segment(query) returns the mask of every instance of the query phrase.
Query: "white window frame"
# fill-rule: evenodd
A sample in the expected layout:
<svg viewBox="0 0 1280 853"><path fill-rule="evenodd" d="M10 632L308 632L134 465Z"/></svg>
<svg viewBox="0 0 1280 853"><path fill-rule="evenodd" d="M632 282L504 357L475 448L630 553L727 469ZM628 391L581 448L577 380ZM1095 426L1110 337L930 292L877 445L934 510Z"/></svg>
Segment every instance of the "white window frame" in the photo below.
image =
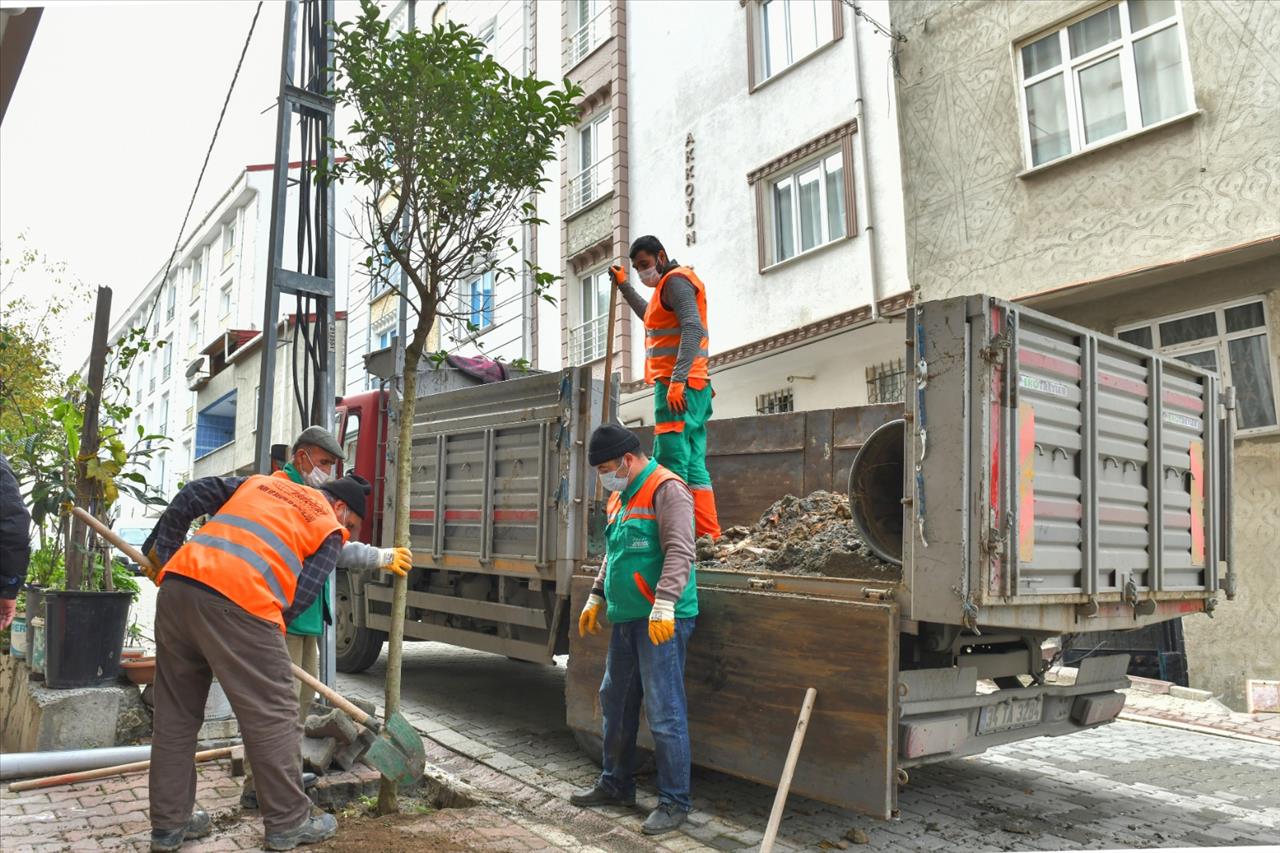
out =
<svg viewBox="0 0 1280 853"><path fill-rule="evenodd" d="M463 338L476 337L493 328L496 324L496 274L493 270L468 278L463 294L465 319L461 322ZM472 317L473 312L472 291L474 285L482 284L486 277L489 281L489 297L490 301L489 310L489 320L488 324L474 323ZM479 312L483 320L484 311L483 306ZM475 325L475 330L470 328L469 323Z"/></svg>
<svg viewBox="0 0 1280 853"><path fill-rule="evenodd" d="M848 208L856 201L844 194L845 219L841 224L844 233L832 238L828 210L828 199L826 162L833 156L840 156L842 170L851 168L841 143L837 143L795 165L764 179L765 211L767 226L768 266L789 262L817 251L851 236L848 219ZM815 168L819 168L819 205L821 232L819 242L807 249L801 249L801 230L798 193L799 177ZM791 188L793 253L781 258L778 240L778 216L776 189L784 184L790 184ZM846 172L842 171L840 184L842 194L844 193Z"/></svg>
<svg viewBox="0 0 1280 853"><path fill-rule="evenodd" d="M230 267L234 259L236 246L237 232L237 223L235 215L223 226L222 233L222 267L224 270Z"/></svg>
<svg viewBox="0 0 1280 853"><path fill-rule="evenodd" d="M595 306L594 316L588 318L583 293L589 280L593 282L592 293L598 293L597 279L608 276L606 264L584 273L578 277L577 304L578 323L570 329L569 346L569 362L574 365L586 364L604 357L607 346L607 328L608 302Z"/></svg>
<svg viewBox="0 0 1280 853"><path fill-rule="evenodd" d="M219 315L220 319L227 319L230 315L233 301L232 294L232 285L229 281L220 288L219 307Z"/></svg>
<svg viewBox="0 0 1280 853"><path fill-rule="evenodd" d="M177 303L176 299L178 287L178 277L175 275L165 286L166 290L165 297L165 324L169 323L173 321L176 315L176 307Z"/></svg>
<svg viewBox="0 0 1280 853"><path fill-rule="evenodd" d="M1174 0L1174 15L1136 32L1131 30L1128 0L1117 0L1093 8L1014 44L1014 60L1018 78L1020 122L1024 160L1028 171L1046 167L1075 155L1097 149L1182 119L1197 112L1196 102L1186 37L1182 0ZM1134 43L1171 27L1177 27L1184 87L1188 104L1183 112L1143 126L1133 48ZM1119 55L1125 104L1126 129L1090 143L1086 143L1081 96L1078 78L1080 71ZM1070 148L1066 153L1038 164L1033 161L1027 95L1030 87L1059 74L1063 75ZM1071 26L1115 6L1123 7L1119 13L1121 32L1120 38L1077 57L1071 57L1068 31ZM1029 78L1025 74L1023 48L1053 34L1059 38L1060 64Z"/></svg>
<svg viewBox="0 0 1280 853"><path fill-rule="evenodd" d="M1243 437L1280 433L1280 370L1277 366L1276 353L1271 337L1271 320L1267 296L1255 295L1150 319L1116 328L1115 335L1149 327L1152 338L1152 349L1162 355L1174 358L1183 355L1211 350L1215 351L1219 376L1224 386L1233 385L1227 341L1263 335L1266 350L1267 362L1270 368L1274 410L1277 416L1277 424L1236 430L1236 436ZM1160 345L1160 324L1209 313L1215 314L1218 332L1213 336L1166 346ZM1262 326L1234 332L1227 332L1225 311L1232 308L1261 302L1263 314Z"/></svg>
<svg viewBox="0 0 1280 853"><path fill-rule="evenodd" d="M572 28L566 38L567 44L567 69L574 67L598 48L612 33L610 14L612 5L611 0L575 0L570 5L569 15ZM582 6L586 7L586 17L583 21Z"/></svg>
<svg viewBox="0 0 1280 853"><path fill-rule="evenodd" d="M573 137L573 163L578 171L568 180L566 216L570 216L611 194L613 187L613 130L611 109L606 108L578 126ZM584 165L583 160L586 147L583 143L585 137L590 137L592 162ZM608 138L601 140L601 127L607 122L609 126Z"/></svg>
<svg viewBox="0 0 1280 853"><path fill-rule="evenodd" d="M836 22L836 16L842 13L840 6L831 4L830 0L767 0L751 4L750 14L754 16L753 24L754 42L750 47L758 74L753 84L757 87L773 79L818 53L825 47L840 39L843 35L841 25ZM780 68L770 69L769 34L766 24L766 6L769 2L776 3L780 6L789 6L791 2L812 2L817 15L826 14L831 16L831 36L823 41L817 41L812 49L796 56L791 31L792 18L789 7L784 19L786 46L789 61Z"/></svg>

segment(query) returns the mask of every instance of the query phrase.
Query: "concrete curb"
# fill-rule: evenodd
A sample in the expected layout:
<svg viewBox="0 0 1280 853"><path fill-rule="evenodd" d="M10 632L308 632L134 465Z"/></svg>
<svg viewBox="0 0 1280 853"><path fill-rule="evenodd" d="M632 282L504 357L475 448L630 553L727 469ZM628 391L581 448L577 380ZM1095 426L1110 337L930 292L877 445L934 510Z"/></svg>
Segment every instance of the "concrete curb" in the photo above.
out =
<svg viewBox="0 0 1280 853"><path fill-rule="evenodd" d="M1117 718L1118 719L1161 726L1203 734L1214 735L1226 738L1273 746L1280 747L1280 739L1273 739L1261 737L1214 727L1200 725L1167 719L1162 717L1152 716L1126 711L1122 711Z"/></svg>

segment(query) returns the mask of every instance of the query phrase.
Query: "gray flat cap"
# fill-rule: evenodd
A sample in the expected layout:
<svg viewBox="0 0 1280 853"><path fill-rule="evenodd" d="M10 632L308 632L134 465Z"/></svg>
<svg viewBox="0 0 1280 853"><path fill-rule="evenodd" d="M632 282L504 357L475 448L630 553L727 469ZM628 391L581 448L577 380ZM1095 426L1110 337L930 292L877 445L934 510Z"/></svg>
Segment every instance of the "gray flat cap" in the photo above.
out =
<svg viewBox="0 0 1280 853"><path fill-rule="evenodd" d="M345 460L345 456L335 437L327 430L319 426L309 426L300 433L291 450L291 455L301 447L314 446L334 455L340 460Z"/></svg>

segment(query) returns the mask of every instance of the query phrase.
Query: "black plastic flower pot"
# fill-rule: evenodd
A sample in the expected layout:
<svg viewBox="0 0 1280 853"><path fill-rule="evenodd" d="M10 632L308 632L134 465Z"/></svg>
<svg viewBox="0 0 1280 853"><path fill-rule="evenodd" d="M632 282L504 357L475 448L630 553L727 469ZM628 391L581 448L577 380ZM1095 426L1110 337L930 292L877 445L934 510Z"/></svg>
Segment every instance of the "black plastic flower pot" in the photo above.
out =
<svg viewBox="0 0 1280 853"><path fill-rule="evenodd" d="M119 674L120 660L132 597L131 592L75 591L47 590L45 594L46 638L45 682L47 687L60 689L99 686L114 682Z"/></svg>

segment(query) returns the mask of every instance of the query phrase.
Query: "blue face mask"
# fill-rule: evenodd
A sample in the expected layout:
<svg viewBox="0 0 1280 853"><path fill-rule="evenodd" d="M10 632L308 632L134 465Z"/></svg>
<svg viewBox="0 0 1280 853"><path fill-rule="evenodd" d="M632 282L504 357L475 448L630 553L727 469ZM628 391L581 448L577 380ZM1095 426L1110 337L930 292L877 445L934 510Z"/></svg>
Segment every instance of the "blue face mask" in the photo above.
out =
<svg viewBox="0 0 1280 853"><path fill-rule="evenodd" d="M620 468L607 473L600 473L599 476L602 486L606 492L620 492L625 490L629 483L629 475L624 469Z"/></svg>

